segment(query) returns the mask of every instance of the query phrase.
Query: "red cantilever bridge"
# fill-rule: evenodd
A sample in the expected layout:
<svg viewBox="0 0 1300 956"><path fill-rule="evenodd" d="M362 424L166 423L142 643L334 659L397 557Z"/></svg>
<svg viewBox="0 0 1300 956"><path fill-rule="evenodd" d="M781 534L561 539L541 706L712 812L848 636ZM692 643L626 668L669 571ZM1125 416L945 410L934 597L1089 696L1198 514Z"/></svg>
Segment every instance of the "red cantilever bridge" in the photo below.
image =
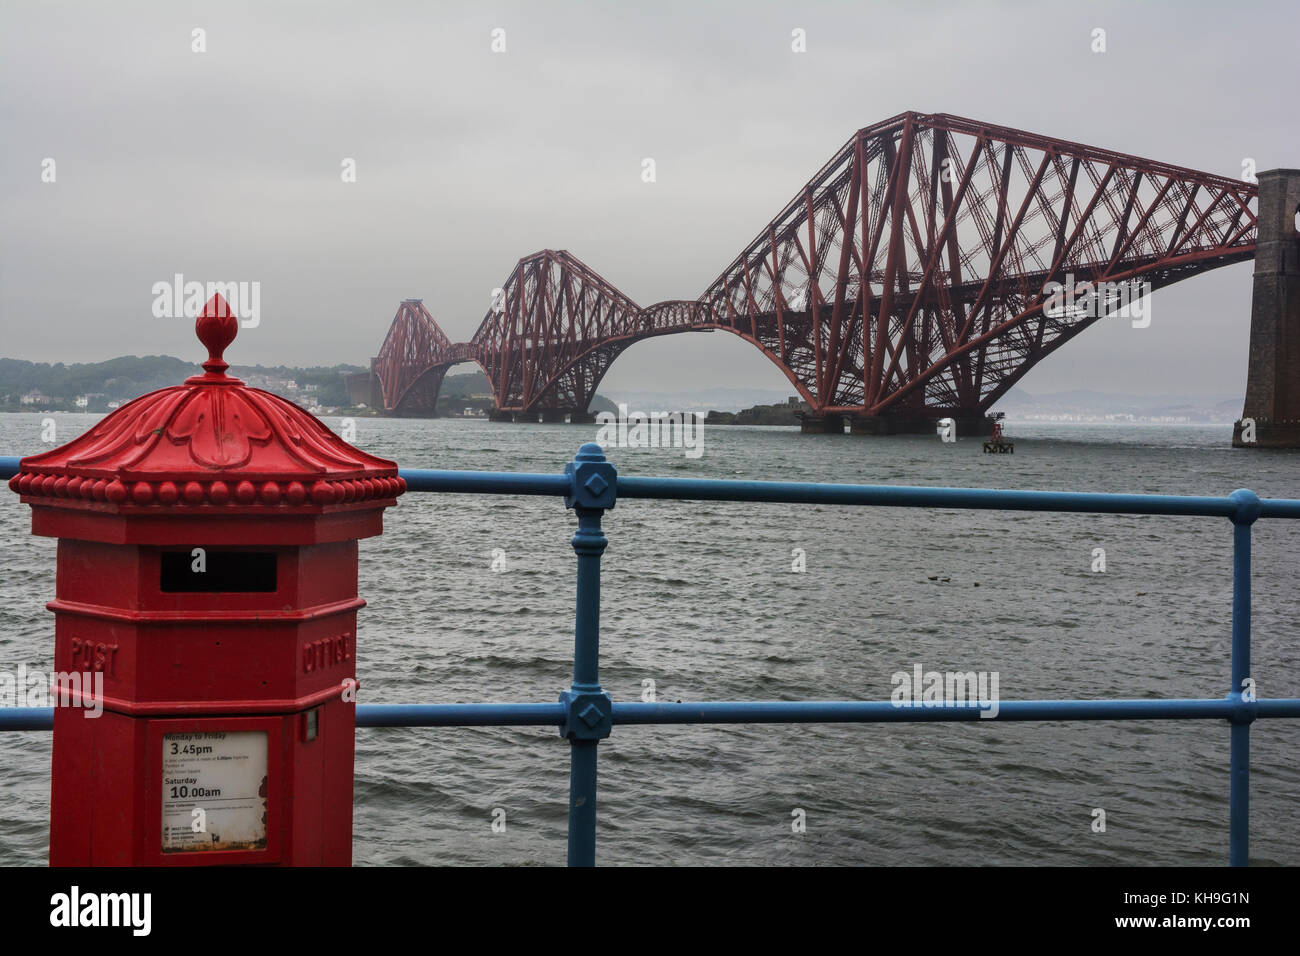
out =
<svg viewBox="0 0 1300 956"><path fill-rule="evenodd" d="M813 411L804 429L842 430L845 414L863 431L913 430L944 416L976 421L1037 362L1099 319L1085 310L1044 309L1048 282L1145 282L1154 288L1255 256L1257 186L1247 182L953 116L908 112L860 130L815 174L698 298L640 306L569 252L545 250L519 260L471 341L452 344L419 299L403 301L371 371L385 410L397 415L432 415L444 374L454 363L476 361L489 376L499 415L582 420L605 372L624 350L647 337L719 328L746 339L777 364Z"/></svg>

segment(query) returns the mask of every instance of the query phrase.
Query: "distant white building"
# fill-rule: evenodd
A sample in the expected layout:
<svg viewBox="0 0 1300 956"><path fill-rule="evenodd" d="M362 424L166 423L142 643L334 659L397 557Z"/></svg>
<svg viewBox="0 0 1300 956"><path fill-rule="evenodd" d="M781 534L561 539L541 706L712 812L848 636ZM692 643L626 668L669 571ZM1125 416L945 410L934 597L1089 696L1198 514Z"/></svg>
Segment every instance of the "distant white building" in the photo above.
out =
<svg viewBox="0 0 1300 956"><path fill-rule="evenodd" d="M47 397L42 394L39 390L34 389L24 394L20 398L20 404L27 405L43 404L47 401Z"/></svg>
<svg viewBox="0 0 1300 956"><path fill-rule="evenodd" d="M78 408L87 408L90 400L88 396L84 395L80 395L75 398L75 406Z"/></svg>

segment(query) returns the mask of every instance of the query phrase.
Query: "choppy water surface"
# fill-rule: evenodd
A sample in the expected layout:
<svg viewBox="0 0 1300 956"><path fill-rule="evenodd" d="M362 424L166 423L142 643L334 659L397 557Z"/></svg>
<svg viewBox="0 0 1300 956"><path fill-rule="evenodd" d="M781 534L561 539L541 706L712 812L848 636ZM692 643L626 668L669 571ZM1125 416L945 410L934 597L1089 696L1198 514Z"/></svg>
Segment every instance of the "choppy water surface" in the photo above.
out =
<svg viewBox="0 0 1300 956"><path fill-rule="evenodd" d="M899 669L998 671L1002 699L1224 695L1228 689L1232 534L1227 520L641 501L625 500L607 517L602 632L602 683L617 700L639 700L645 678L654 679L660 700L887 699ZM618 864L1221 864L1227 853L1228 727L1221 721L1000 724L623 728L601 746L599 860ZM359 673L363 703L553 700L570 679L574 593L573 518L558 500L411 493L388 516L385 535L362 543ZM1263 496L1300 497L1300 454L1232 451L1229 427L1012 426L1015 456L984 456L977 440L803 436L788 428L707 428L704 456L693 461L674 449L610 449L622 473L1219 495L1246 486ZM565 857L567 746L551 729L386 729L358 731L354 847L357 864L556 864ZM455 421L360 420L356 444L411 467L557 472L596 427ZM5 489L0 495L0 667L51 667L54 542L29 535L29 510ZM1295 585L1300 525L1276 520L1255 525L1253 671L1263 696L1300 696L1300 636ZM1258 721L1252 736L1252 856L1255 863L1300 865L1300 722ZM49 735L0 734L0 864L42 864L47 848ZM41 451L39 415L0 415L0 455ZM68 440L96 419L59 414L59 441ZM807 833L791 833L793 809L806 810ZM1096 547L1106 550L1107 573L1089 571ZM1107 813L1106 833L1091 832L1094 807ZM790 571L795 548L806 552L807 573ZM506 810L506 832L491 830L494 808ZM497 548L505 550L505 572L490 569Z"/></svg>

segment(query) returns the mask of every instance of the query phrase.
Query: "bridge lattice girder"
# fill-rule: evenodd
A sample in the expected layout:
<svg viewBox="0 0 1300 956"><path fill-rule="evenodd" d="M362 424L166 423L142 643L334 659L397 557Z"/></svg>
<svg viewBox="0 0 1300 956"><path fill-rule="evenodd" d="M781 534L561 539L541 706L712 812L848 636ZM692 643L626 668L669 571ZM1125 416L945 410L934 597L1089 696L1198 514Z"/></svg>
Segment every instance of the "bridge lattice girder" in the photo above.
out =
<svg viewBox="0 0 1300 956"><path fill-rule="evenodd" d="M815 410L873 414L972 412L988 408L1037 362L1101 317L1087 314L1044 314L1047 283L1147 282L1153 288L1254 256L1256 187L1250 183L943 114L906 113L858 131L696 300L664 302L644 309L567 252L543 251L519 261L496 305L456 360L477 359L488 373L501 409L586 408L608 366L632 343L648 336L722 328L751 341L776 363ZM407 387L452 352L429 335L424 353L409 353ZM403 393L385 383L385 403Z"/></svg>
<svg viewBox="0 0 1300 956"><path fill-rule="evenodd" d="M401 303L378 355L372 363L372 370L379 379L385 410L400 410L413 414L434 412L439 389L450 362L446 357L454 346L419 299L408 299Z"/></svg>
<svg viewBox="0 0 1300 956"><path fill-rule="evenodd" d="M478 360L492 382L498 408L516 410L551 408L586 410L605 371L625 346L618 343L639 325L641 307L567 251L546 250L520 260L471 341Z"/></svg>

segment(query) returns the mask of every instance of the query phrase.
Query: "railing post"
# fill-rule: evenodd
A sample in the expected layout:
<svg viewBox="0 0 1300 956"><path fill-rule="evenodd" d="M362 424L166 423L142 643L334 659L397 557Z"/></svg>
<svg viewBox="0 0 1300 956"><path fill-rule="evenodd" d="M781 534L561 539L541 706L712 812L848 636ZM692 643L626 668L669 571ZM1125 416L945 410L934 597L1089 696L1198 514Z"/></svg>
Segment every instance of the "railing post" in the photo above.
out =
<svg viewBox="0 0 1300 956"><path fill-rule="evenodd" d="M1250 726L1256 715L1256 690L1251 680L1250 639L1251 596L1251 526L1260 514L1260 501L1254 493L1240 488L1230 496L1238 505L1233 517L1233 587L1231 677L1232 684L1228 697L1238 705L1231 720L1230 741L1230 840L1229 865L1234 866L1249 866L1249 832Z"/></svg>
<svg viewBox="0 0 1300 956"><path fill-rule="evenodd" d="M617 475L614 466L606 461L601 445L589 443L582 445L573 461L565 466L571 487L565 502L578 516L578 528L571 541L577 558L577 584L573 681L570 688L559 696L566 709L566 719L559 732L571 742L568 860L569 866L594 866L597 810L597 749L600 740L609 736L612 725L612 701L599 684L600 558L608 543L601 527L604 510L614 507Z"/></svg>

